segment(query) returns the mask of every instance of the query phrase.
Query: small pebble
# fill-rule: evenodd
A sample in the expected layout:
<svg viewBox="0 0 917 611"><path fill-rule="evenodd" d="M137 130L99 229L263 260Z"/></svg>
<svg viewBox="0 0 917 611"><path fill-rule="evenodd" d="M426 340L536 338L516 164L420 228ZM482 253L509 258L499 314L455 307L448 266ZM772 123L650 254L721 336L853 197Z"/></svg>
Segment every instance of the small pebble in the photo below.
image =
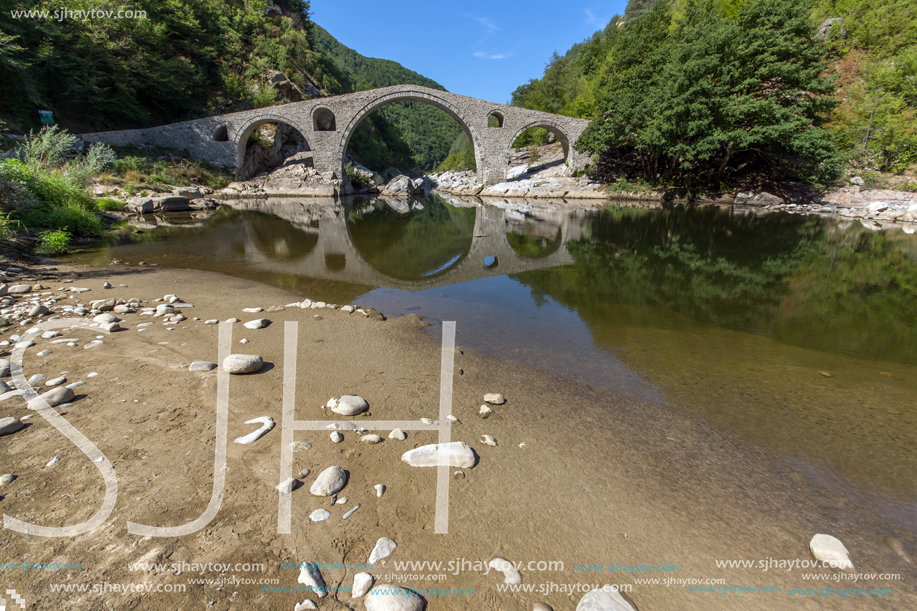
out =
<svg viewBox="0 0 917 611"><path fill-rule="evenodd" d="M330 518L331 514L327 510L323 509L318 509L311 513L309 517L313 522L317 522L324 521Z"/></svg>
<svg viewBox="0 0 917 611"><path fill-rule="evenodd" d="M376 492L377 497L382 497L386 489L386 486L382 484L378 484L373 487Z"/></svg>
<svg viewBox="0 0 917 611"><path fill-rule="evenodd" d="M335 431L330 434L330 438L332 442L337 443L339 443L343 441L343 437L341 433Z"/></svg>

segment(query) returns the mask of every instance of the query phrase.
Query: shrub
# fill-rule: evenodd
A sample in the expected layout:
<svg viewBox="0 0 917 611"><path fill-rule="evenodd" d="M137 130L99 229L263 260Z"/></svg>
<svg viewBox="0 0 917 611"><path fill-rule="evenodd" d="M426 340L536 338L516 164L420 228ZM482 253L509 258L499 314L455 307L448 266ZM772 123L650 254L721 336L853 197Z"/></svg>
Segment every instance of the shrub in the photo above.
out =
<svg viewBox="0 0 917 611"><path fill-rule="evenodd" d="M124 209L125 203L109 198L101 198L96 201L96 208L103 211L118 210Z"/></svg>
<svg viewBox="0 0 917 611"><path fill-rule="evenodd" d="M20 148L26 164L36 169L49 169L61 166L65 160L65 153L74 148L78 141L77 137L55 126L45 126L36 135L33 131Z"/></svg>
<svg viewBox="0 0 917 611"><path fill-rule="evenodd" d="M61 230L44 231L40 236L38 251L51 256L63 254L67 252L70 243L71 237L68 232Z"/></svg>

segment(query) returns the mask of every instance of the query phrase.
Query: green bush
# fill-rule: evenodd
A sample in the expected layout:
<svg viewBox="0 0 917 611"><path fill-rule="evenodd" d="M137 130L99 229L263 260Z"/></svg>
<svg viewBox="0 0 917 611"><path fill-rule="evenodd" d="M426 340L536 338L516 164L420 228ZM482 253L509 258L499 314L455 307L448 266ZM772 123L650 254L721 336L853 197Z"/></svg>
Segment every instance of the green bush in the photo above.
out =
<svg viewBox="0 0 917 611"><path fill-rule="evenodd" d="M351 165L346 165L346 172L351 183L354 188L368 189L374 186L372 179L359 171Z"/></svg>
<svg viewBox="0 0 917 611"><path fill-rule="evenodd" d="M44 231L40 236L38 251L51 256L65 254L68 250L71 238L68 232L61 230Z"/></svg>
<svg viewBox="0 0 917 611"><path fill-rule="evenodd" d="M45 170L60 167L66 160L65 153L73 149L78 141L77 137L64 130L60 130L57 125L45 126L37 134L32 131L25 142L19 147L27 165L38 170Z"/></svg>
<svg viewBox="0 0 917 611"><path fill-rule="evenodd" d="M72 234L89 237L100 237L103 233L103 226L95 211L95 205L90 195L83 189L74 185L59 171L35 168L15 160L0 161L0 207L4 212L27 227L43 227L51 229L64 229Z"/></svg>
<svg viewBox="0 0 917 611"><path fill-rule="evenodd" d="M14 226L21 223L11 218L8 214L0 210L0 240L5 240L9 239L15 235Z"/></svg>
<svg viewBox="0 0 917 611"><path fill-rule="evenodd" d="M101 198L96 201L96 209L104 211L119 210L124 209L125 203L109 198Z"/></svg>

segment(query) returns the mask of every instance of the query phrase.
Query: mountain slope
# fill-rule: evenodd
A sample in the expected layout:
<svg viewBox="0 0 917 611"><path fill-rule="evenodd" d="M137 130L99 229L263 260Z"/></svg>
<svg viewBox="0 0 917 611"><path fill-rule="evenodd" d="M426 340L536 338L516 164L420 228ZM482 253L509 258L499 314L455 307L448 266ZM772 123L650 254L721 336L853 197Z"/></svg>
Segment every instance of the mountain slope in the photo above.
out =
<svg viewBox="0 0 917 611"><path fill-rule="evenodd" d="M244 0L137 0L129 8L113 0L0 0L0 121L23 133L40 127L38 110L51 110L58 125L74 133L142 127L267 106L317 96L338 94L395 84L416 84L443 90L441 85L392 61L367 58L341 44L311 20L307 0L278 0L263 2ZM442 111L425 104L398 104L371 114L354 135L350 152L358 160L378 171L394 165L405 171L431 169L442 161L462 129ZM116 11L128 9L145 12L141 19L61 18L65 11ZM270 82L281 71L295 87L282 88Z"/></svg>

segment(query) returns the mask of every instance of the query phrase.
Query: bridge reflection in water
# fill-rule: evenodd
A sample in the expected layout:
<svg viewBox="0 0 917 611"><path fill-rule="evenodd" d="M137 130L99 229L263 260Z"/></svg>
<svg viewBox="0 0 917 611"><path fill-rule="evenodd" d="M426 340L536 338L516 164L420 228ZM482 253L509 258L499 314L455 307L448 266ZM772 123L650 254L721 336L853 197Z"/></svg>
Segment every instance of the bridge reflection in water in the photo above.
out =
<svg viewBox="0 0 917 611"><path fill-rule="evenodd" d="M524 204L486 205L444 199L435 195L424 200L395 200L379 199L337 203L246 201L233 204L235 210L261 213L284 220L292 230L278 234L273 226L266 236L260 233L258 220L251 219L245 258L249 267L325 280L408 291L417 291L491 277L549 268L574 263L565 246L569 241L581 239L588 230L584 219L563 208Z"/></svg>

